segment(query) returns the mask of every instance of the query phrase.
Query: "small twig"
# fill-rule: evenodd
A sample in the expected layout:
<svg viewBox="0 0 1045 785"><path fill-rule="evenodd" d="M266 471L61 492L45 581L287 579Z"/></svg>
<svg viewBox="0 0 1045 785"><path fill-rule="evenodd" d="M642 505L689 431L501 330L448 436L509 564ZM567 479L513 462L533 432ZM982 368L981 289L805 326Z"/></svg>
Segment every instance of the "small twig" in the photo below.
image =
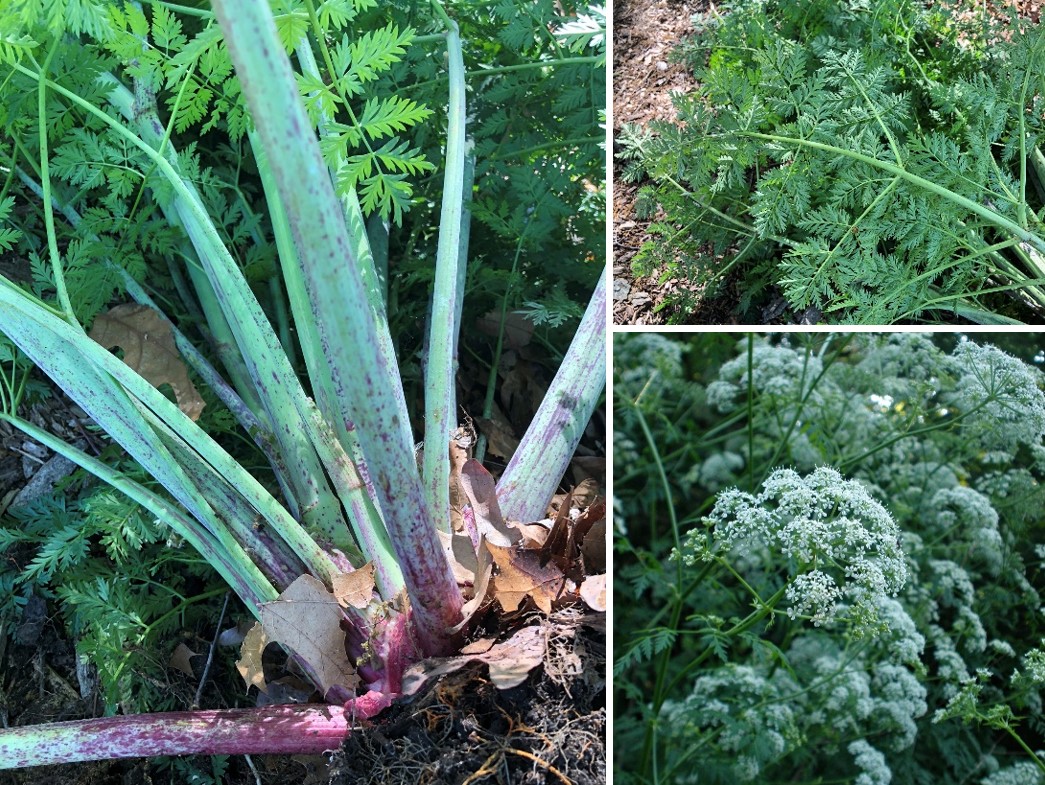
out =
<svg viewBox="0 0 1045 785"><path fill-rule="evenodd" d="M257 785L263 785L258 771L254 764L250 755L244 755L245 760L247 764L254 776Z"/></svg>
<svg viewBox="0 0 1045 785"><path fill-rule="evenodd" d="M193 708L196 709L200 708L203 689L208 678L210 669L213 661L215 651L221 631L222 625L226 611L230 593L226 592L222 608L211 645L209 649L208 655L193 703Z"/></svg>

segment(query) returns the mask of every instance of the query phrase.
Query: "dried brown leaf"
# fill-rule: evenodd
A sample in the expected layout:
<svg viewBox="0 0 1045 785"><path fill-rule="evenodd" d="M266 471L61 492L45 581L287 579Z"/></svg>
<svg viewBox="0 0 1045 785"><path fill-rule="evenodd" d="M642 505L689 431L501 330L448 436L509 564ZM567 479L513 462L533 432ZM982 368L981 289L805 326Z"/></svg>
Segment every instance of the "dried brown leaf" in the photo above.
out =
<svg viewBox="0 0 1045 785"><path fill-rule="evenodd" d="M538 551L522 550L516 547L506 548L486 544L498 569L493 581L493 595L507 613L515 611L527 596L545 613L551 612L553 602L557 599L565 584L563 573L553 565L541 566Z"/></svg>
<svg viewBox="0 0 1045 785"><path fill-rule="evenodd" d="M547 634L543 626L529 626L518 631L506 641L490 646L487 641L478 641L470 647L469 652L452 658L427 660L410 667L403 676L403 692L408 695L416 693L425 683L441 676L458 670L470 662L479 661L488 663L491 681L498 689L509 689L520 685L532 670L544 661L547 649Z"/></svg>
<svg viewBox="0 0 1045 785"><path fill-rule="evenodd" d="M606 539L607 525L606 518L604 517L592 525L585 536L581 546L581 552L583 557L586 572L590 574L605 572L607 568L606 561L606 552L607 546Z"/></svg>
<svg viewBox="0 0 1045 785"><path fill-rule="evenodd" d="M375 565L371 562L352 572L339 574L333 577L333 595L342 607L353 607L359 609L364 609L369 605L373 597L375 585L374 581Z"/></svg>
<svg viewBox="0 0 1045 785"><path fill-rule="evenodd" d="M176 669L185 673L191 677L195 675L191 664L191 658L200 655L189 648L184 642L178 644L169 661L169 667Z"/></svg>
<svg viewBox="0 0 1045 785"><path fill-rule="evenodd" d="M595 611L606 612L606 574L600 575L588 576L580 586L580 594L585 603Z"/></svg>
<svg viewBox="0 0 1045 785"><path fill-rule="evenodd" d="M336 686L352 692L359 680L345 650L345 636L339 625L343 614L336 598L319 580L309 575L301 575L275 601L260 606L261 621L271 640L284 644L310 665L314 672L321 692L325 695L329 689Z"/></svg>
<svg viewBox="0 0 1045 785"><path fill-rule="evenodd" d="M187 368L176 347L170 323L155 309L137 304L123 304L115 307L97 317L89 334L92 339L107 349L119 346L124 352L123 362L157 388L164 384L170 384L179 407L192 421L198 419L205 404L189 377Z"/></svg>
<svg viewBox="0 0 1045 785"><path fill-rule="evenodd" d="M248 686L256 686L261 692L266 692L267 688L262 661L263 652L270 641L266 632L260 623L255 623L245 636L241 645L241 652L240 659L236 662L237 669Z"/></svg>
<svg viewBox="0 0 1045 785"><path fill-rule="evenodd" d="M465 629L474 615L487 599L493 568L493 562L490 551L485 546L485 542L481 541L475 573L475 581L473 587L473 596L462 606L462 620L453 628L455 632Z"/></svg>
<svg viewBox="0 0 1045 785"><path fill-rule="evenodd" d="M495 404L490 418L477 418L476 421L482 434L487 437L487 446L490 453L506 459L510 459L518 447L519 441L514 432L510 422Z"/></svg>
<svg viewBox="0 0 1045 785"><path fill-rule="evenodd" d="M534 323L526 316L519 312L509 312L504 318L504 338L509 346L515 349L521 348L529 344L534 330ZM479 331L496 338L501 330L501 312L492 310L476 320L476 325Z"/></svg>
<svg viewBox="0 0 1045 785"><path fill-rule="evenodd" d="M507 547L520 539L520 533L506 526L497 500L495 480L480 462L470 459L463 465L460 477L461 486L473 511L478 532L489 542L502 547Z"/></svg>

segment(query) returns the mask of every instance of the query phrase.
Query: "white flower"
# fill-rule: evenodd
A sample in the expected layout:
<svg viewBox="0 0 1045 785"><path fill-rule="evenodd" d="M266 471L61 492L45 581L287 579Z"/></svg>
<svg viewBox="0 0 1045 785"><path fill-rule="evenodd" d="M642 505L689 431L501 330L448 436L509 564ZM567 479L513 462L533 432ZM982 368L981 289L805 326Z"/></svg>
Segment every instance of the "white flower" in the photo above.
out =
<svg viewBox="0 0 1045 785"><path fill-rule="evenodd" d="M795 684L781 683L780 687L766 678L761 671L749 666L729 663L696 679L691 694L679 701L666 701L661 710L662 736L670 742L681 745L688 744L706 735L709 730L716 730L716 747L726 755L719 763L729 767L736 782L754 781L763 768L782 758L798 745L799 735L791 706L780 698L795 691Z"/></svg>
<svg viewBox="0 0 1045 785"><path fill-rule="evenodd" d="M811 620L815 626L819 626L834 617L837 603L842 593L830 576L818 570L814 570L797 576L789 585L784 596L792 606L787 610L791 619L795 619L798 614L811 614Z"/></svg>
<svg viewBox="0 0 1045 785"><path fill-rule="evenodd" d="M757 496L733 488L722 492L705 522L713 527L713 538L721 547L751 553L762 545L771 553L785 555L791 577L786 594L791 617L810 615L816 626L838 619L839 603L844 599L849 610L846 618L862 629L871 629L877 621L877 600L898 593L906 578L906 565L900 542L900 531L887 510L857 481L846 480L834 469L822 467L803 477L791 469L776 470L767 478ZM690 544L690 554L707 545L701 540Z"/></svg>
<svg viewBox="0 0 1045 785"><path fill-rule="evenodd" d="M862 772L855 781L855 785L889 785L892 777L891 771L886 762L884 755L865 741L861 739L850 743L847 749Z"/></svg>

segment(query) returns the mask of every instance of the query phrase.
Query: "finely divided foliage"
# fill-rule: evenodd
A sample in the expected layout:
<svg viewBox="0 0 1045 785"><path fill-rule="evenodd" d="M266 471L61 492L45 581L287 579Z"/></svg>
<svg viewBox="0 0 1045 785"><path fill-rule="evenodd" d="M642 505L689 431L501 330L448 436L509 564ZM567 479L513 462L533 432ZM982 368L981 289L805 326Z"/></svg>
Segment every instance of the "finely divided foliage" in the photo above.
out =
<svg viewBox="0 0 1045 785"><path fill-rule="evenodd" d="M617 781L643 783L854 782L866 785L1045 782L1045 761L1035 752L1043 726L1041 686L1045 681L1045 627L1041 611L1045 469L1041 461L1045 383L1026 346L1022 360L979 337L866 334L748 338L735 347L730 336L628 336L617 339L615 440L631 455L615 484L619 581L616 598L618 639L616 725Z"/></svg>
<svg viewBox="0 0 1045 785"><path fill-rule="evenodd" d="M677 123L654 123L650 130L624 129L621 141L626 179L644 183L637 205L640 217L656 217L651 240L635 259L635 271L646 275L660 265L708 286L712 295L729 274L740 278L741 310L761 303L775 288L797 313L821 313L826 320L878 324L917 317L932 320L949 311L992 324L1006 313L1033 313L996 293L1019 288L1036 309L1045 304L1041 288L1045 240L1039 215L1045 161L1037 147L1043 128L1039 74L1045 61L1045 39L1037 28L998 31L964 28L936 6L901 0L819 0L809 3L769 0L737 0L697 18L698 35L683 44L678 55L693 67L698 85L691 94L676 96Z"/></svg>

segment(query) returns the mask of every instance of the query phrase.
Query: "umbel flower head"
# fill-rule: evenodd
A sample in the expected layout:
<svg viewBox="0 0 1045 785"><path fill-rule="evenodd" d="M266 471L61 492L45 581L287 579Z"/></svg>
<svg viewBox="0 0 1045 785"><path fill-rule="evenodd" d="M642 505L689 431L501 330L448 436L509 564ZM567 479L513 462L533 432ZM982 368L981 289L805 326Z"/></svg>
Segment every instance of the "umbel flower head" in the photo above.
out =
<svg viewBox="0 0 1045 785"><path fill-rule="evenodd" d="M685 564L712 557L712 552L762 552L773 563L787 564L788 582L785 597L791 618L807 617L817 626L843 618L864 631L877 624L879 599L897 594L906 580L906 567L897 526L889 512L857 481L846 480L833 468L822 467L803 477L791 469L776 470L767 478L757 496L733 488L722 493L704 524L712 528L710 535L696 529L688 534L680 556Z"/></svg>

